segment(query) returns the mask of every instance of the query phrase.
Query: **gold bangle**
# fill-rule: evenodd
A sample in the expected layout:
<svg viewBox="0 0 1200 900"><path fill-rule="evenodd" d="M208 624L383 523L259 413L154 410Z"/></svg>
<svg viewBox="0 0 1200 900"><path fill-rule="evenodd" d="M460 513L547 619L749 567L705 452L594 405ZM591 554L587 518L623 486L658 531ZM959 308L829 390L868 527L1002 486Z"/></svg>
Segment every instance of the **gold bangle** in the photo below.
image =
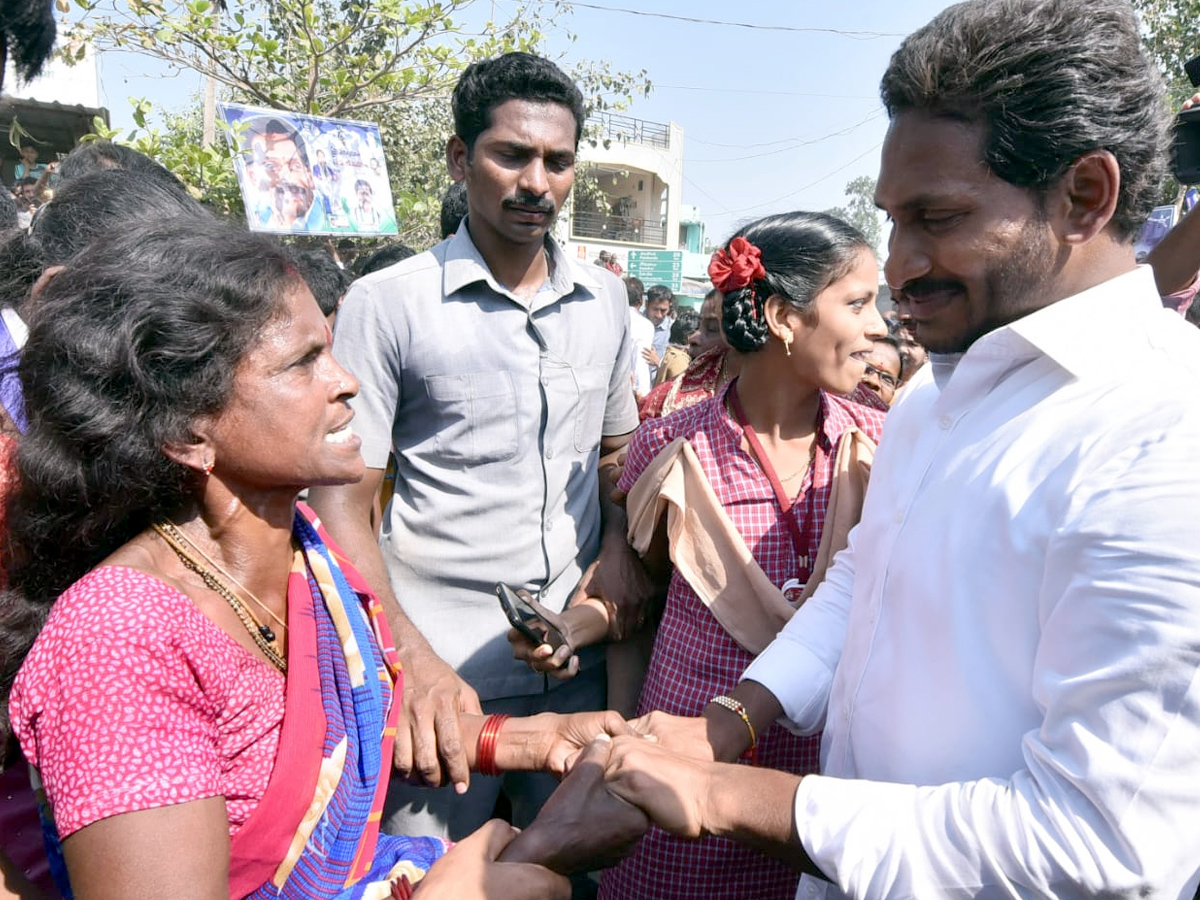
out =
<svg viewBox="0 0 1200 900"><path fill-rule="evenodd" d="M709 703L718 705L736 714L744 723L749 733L751 749L756 747L758 741L756 732L752 723L745 705L733 697L726 695L719 695L712 698Z"/></svg>

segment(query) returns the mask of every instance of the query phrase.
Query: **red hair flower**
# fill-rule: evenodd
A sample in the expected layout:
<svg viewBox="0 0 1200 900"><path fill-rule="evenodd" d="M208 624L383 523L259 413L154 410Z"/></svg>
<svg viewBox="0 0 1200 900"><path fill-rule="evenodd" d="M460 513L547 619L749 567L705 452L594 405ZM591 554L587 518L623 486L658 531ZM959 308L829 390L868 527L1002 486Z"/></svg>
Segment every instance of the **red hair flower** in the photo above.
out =
<svg viewBox="0 0 1200 900"><path fill-rule="evenodd" d="M728 249L720 249L713 254L708 269L708 274L715 288L724 294L741 289L764 277L766 273L761 261L761 250L739 235L731 240Z"/></svg>

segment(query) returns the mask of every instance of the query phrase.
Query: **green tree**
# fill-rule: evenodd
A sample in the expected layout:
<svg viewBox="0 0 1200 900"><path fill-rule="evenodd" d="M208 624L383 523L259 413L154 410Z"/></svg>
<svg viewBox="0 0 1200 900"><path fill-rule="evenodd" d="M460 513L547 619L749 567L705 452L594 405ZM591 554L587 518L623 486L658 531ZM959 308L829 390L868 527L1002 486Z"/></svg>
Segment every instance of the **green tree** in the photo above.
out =
<svg viewBox="0 0 1200 900"><path fill-rule="evenodd" d="M488 22L473 29L466 22L481 10L478 0L249 0L226 9L208 0L73 0L75 11L67 27L64 55L73 57L83 44L137 52L215 80L223 99L292 112L375 121L380 127L402 239L421 247L436 239L441 195L448 184L442 150L451 130L448 97L462 69L472 61L517 49L543 53L549 31L558 29L567 4L522 2L504 22ZM148 104L134 99L138 130L118 138L156 157L184 179L197 196L228 212L241 213L229 150L223 136L209 147L202 140L198 109L170 111L163 129L148 126ZM603 63L584 63L573 70L592 112L624 106L635 93L650 90L644 73L615 72Z"/></svg>
<svg viewBox="0 0 1200 900"><path fill-rule="evenodd" d="M1132 4L1141 17L1145 42L1148 50L1160 68L1168 82L1173 110L1197 90L1186 77L1183 66L1186 61L1200 54L1200 0L1132 0Z"/></svg>
<svg viewBox="0 0 1200 900"><path fill-rule="evenodd" d="M861 176L852 180L845 186L844 194L850 199L846 205L825 210L827 214L837 217L853 226L863 233L872 248L878 250L882 234L880 213L874 202L876 180L869 176Z"/></svg>

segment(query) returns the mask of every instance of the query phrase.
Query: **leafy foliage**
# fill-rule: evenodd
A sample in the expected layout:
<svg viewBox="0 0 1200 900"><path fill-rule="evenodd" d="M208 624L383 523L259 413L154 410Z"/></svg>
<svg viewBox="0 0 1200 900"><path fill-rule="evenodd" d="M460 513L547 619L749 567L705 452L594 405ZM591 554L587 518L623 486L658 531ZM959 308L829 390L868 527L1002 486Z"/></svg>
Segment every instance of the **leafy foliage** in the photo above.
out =
<svg viewBox="0 0 1200 900"><path fill-rule="evenodd" d="M827 209L826 213L843 220L863 233L871 247L878 251L882 233L880 213L874 202L876 180L868 176L861 176L851 180L846 186L844 192L849 199L848 205Z"/></svg>
<svg viewBox="0 0 1200 900"><path fill-rule="evenodd" d="M402 240L420 248L437 240L440 197L449 183L444 161L445 142L452 130L448 102L454 83L468 63L517 49L539 53L570 7L562 0L522 3L506 22L488 22L472 31L465 23L480 0L251 0L226 8L221 0L71 0L77 13L67 27L64 56L75 56L85 44L140 53L215 80L221 99L298 113L374 121L380 126ZM209 147L201 139L199 100L191 110L167 112L162 129L148 125L149 104L133 99L137 129L127 135L103 134L149 154L178 174L199 197L222 211L240 215L242 208L227 142L222 135ZM604 62L582 64L573 71L591 111L624 107L635 93L650 91L644 73L615 72Z"/></svg>
<svg viewBox="0 0 1200 900"><path fill-rule="evenodd" d="M1174 109L1196 92L1184 72L1184 63L1200 54L1200 0L1132 0L1132 4L1141 17L1146 46L1167 79Z"/></svg>

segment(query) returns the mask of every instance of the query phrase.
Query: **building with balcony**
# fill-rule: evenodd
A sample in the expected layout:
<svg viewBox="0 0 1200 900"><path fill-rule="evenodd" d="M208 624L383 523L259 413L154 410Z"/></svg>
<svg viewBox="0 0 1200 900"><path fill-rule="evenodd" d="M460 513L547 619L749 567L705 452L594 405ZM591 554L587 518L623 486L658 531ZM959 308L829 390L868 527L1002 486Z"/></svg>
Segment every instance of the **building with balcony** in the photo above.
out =
<svg viewBox="0 0 1200 900"><path fill-rule="evenodd" d="M605 113L590 117L580 149L577 180L567 214L560 217L556 236L569 252L584 261L595 261L602 250L614 256L622 268L628 270L629 251L682 251L682 229L683 131L676 123L662 124L611 113ZM581 185L586 178L591 184Z"/></svg>

